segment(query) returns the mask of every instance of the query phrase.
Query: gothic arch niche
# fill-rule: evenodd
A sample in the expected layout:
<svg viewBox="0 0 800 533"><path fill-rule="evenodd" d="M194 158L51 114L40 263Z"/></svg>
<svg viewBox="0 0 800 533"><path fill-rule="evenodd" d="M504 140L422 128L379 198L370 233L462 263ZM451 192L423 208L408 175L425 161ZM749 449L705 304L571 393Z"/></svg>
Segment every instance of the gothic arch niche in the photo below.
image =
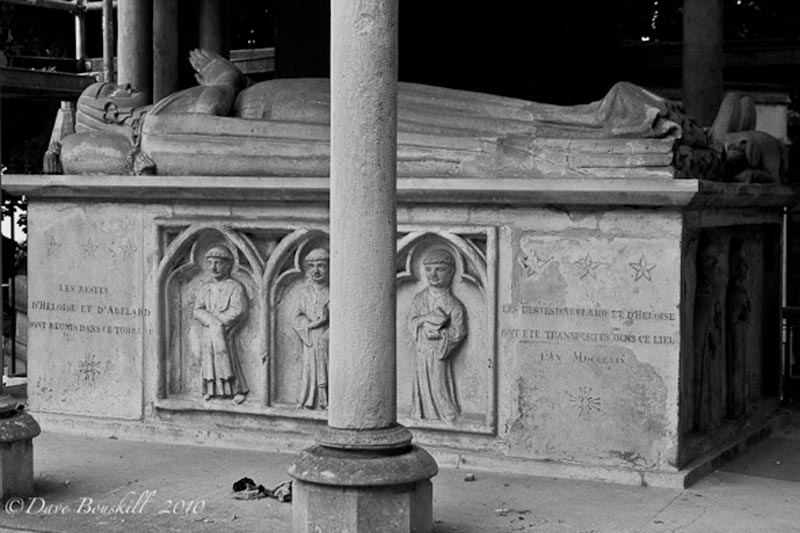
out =
<svg viewBox="0 0 800 533"><path fill-rule="evenodd" d="M246 292L246 312L231 331L228 337L248 390L245 401L247 405L256 405L263 402L265 391L261 359L263 352L263 307L258 284L263 272L263 263L256 248L247 236L228 226L211 224L197 224L189 226L161 228L163 255L158 267L159 321L159 397L203 402L203 379L199 337L201 324L194 318L195 302L202 287L210 277L203 267L204 256L212 248L221 246L229 252L232 259L230 278L236 281ZM225 399L215 397L202 404L213 407Z"/></svg>
<svg viewBox="0 0 800 533"><path fill-rule="evenodd" d="M303 341L295 326L307 283L304 265L309 252L320 249L329 250L329 238L327 233L319 229L300 229L286 236L275 249L266 266L263 286L267 288L269 347L269 403L274 406L294 409L303 399L303 373L304 357L313 357L309 352L304 355L304 342L311 344L309 337ZM304 409L294 411L299 416L323 417L325 412L315 396L307 401ZM316 338L328 328L324 327L312 334L314 343L324 342Z"/></svg>
<svg viewBox="0 0 800 533"><path fill-rule="evenodd" d="M434 230L400 228L408 232L398 241L397 344L398 415L403 424L414 427L493 434L496 426L495 380L496 354L495 310L496 244L494 228L477 228L471 227ZM449 296L434 303L423 262L436 252L446 251L453 260L454 266ZM443 310L442 334L434 333L435 340L426 340L419 317L439 307ZM459 337L459 329L463 329L463 339L450 349L451 339ZM450 401L457 412L455 416L448 414ZM426 391L425 380L434 384Z"/></svg>

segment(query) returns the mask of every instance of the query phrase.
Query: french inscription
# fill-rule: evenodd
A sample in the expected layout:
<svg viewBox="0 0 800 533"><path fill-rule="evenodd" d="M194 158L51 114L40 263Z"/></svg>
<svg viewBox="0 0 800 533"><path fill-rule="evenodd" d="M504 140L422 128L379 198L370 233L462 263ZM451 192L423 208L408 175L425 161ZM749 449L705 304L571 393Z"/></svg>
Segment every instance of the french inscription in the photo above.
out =
<svg viewBox="0 0 800 533"><path fill-rule="evenodd" d="M29 322L29 329L40 329L76 333L99 334L114 335L130 335L142 333L142 328L137 327L93 324L58 322L37 320Z"/></svg>
<svg viewBox="0 0 800 533"><path fill-rule="evenodd" d="M612 364L626 364L625 356L622 354L602 355L590 354L586 354L580 351L574 351L572 354L572 358L573 362L578 363Z"/></svg>
<svg viewBox="0 0 800 533"><path fill-rule="evenodd" d="M82 294L87 294L106 295L110 293L108 287L100 286L80 285L70 284L59 284L59 292Z"/></svg>
<svg viewBox="0 0 800 533"><path fill-rule="evenodd" d="M151 314L150 310L142 307L110 304L97 304L97 299L104 300L111 296L111 290L105 286L71 283L58 283L58 293L82 299L91 298L93 303L78 301L34 300L30 302L30 315L29 329L35 329L71 333L96 335L134 335L142 333L142 328L124 324L100 324L95 321L96 317L103 321L108 320L108 316L118 319L146 317ZM40 317L40 313L74 314L82 317L78 320L63 320Z"/></svg>
<svg viewBox="0 0 800 533"><path fill-rule="evenodd" d="M661 334L650 334L585 330L579 330L511 328L501 328L500 333L501 338L516 339L522 342L545 341L600 343L675 345L678 341L674 336ZM662 311L591 308L577 307L558 307L535 305L523 303L501 304L501 314L543 317L572 317L576 318L621 320L627 326L631 326L634 322L665 323L675 322L678 318L677 313L672 311Z"/></svg>
<svg viewBox="0 0 800 533"><path fill-rule="evenodd" d="M676 344L676 337L668 335L656 335L625 333L615 333L580 331L570 331L548 330L505 328L501 330L501 337L513 339L522 339L522 341L562 341L596 343L610 343L670 345Z"/></svg>
<svg viewBox="0 0 800 533"><path fill-rule="evenodd" d="M549 350L540 351L538 355L538 361L548 363L564 363L568 362L579 363L610 364L626 364L625 354L588 354L579 350L574 350L567 354L555 350L547 349Z"/></svg>
<svg viewBox="0 0 800 533"><path fill-rule="evenodd" d="M515 304L503 304L500 311L505 314L514 314L518 313L525 314L549 316L564 316L594 318L606 318L632 320L673 321L677 319L677 314L674 312L657 312L641 310L612 310L600 308L556 307L533 305L523 303Z"/></svg>

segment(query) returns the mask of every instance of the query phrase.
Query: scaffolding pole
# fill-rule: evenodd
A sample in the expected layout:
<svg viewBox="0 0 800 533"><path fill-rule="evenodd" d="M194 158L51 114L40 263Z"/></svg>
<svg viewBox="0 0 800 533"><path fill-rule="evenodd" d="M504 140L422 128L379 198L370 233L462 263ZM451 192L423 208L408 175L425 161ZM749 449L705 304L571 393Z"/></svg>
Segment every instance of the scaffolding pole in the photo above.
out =
<svg viewBox="0 0 800 533"><path fill-rule="evenodd" d="M75 58L79 60L85 59L86 55L86 34L85 15L82 9L74 14L75 30ZM77 7L82 8L85 4L85 0L77 0Z"/></svg>

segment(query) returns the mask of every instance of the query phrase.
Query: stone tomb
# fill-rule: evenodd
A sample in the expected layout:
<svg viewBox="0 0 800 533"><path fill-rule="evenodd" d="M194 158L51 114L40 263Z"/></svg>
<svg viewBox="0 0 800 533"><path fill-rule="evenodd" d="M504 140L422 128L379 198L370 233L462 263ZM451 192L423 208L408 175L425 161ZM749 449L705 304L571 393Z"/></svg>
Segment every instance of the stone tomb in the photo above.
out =
<svg viewBox="0 0 800 533"><path fill-rule="evenodd" d="M793 190L779 185L721 184L695 180L546 179L444 180L401 178L398 183L397 328L398 417L441 464L656 485L681 485L708 459L761 430L777 407L781 206L793 201ZM45 428L217 443L247 443L267 449L295 450L313 439L327 415L319 395L327 380L320 362L327 348L327 274L311 275L312 260L328 247L326 179L178 177L12 176L3 185L30 198L29 391L31 408ZM213 332L197 319L199 302L225 326ZM227 249L221 274L209 269L209 250ZM214 394L205 395L208 378L217 382Z"/></svg>

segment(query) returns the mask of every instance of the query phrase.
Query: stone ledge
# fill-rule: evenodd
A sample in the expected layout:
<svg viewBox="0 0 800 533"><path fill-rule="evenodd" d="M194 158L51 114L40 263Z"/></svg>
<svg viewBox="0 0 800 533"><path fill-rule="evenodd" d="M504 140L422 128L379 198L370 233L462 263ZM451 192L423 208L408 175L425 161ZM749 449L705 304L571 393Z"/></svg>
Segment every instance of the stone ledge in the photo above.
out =
<svg viewBox="0 0 800 533"><path fill-rule="evenodd" d="M474 204L506 206L565 205L652 206L701 208L706 207L766 207L793 206L800 203L800 186L721 183L702 180L637 178L553 179L497 178L433 178L399 178L397 186L399 202L425 204ZM212 203L235 201L242 204L258 202L327 202L329 197L329 178L171 176L5 175L3 179L3 189L12 194L23 194L36 199L89 200L98 201L162 202L190 201Z"/></svg>
<svg viewBox="0 0 800 533"><path fill-rule="evenodd" d="M268 406L251 402L247 402L238 405L229 400L214 400L207 403L201 399L169 398L156 400L152 406L158 411L223 413L277 417L283 418L312 420L326 422L327 413L315 410L299 409L287 406Z"/></svg>

